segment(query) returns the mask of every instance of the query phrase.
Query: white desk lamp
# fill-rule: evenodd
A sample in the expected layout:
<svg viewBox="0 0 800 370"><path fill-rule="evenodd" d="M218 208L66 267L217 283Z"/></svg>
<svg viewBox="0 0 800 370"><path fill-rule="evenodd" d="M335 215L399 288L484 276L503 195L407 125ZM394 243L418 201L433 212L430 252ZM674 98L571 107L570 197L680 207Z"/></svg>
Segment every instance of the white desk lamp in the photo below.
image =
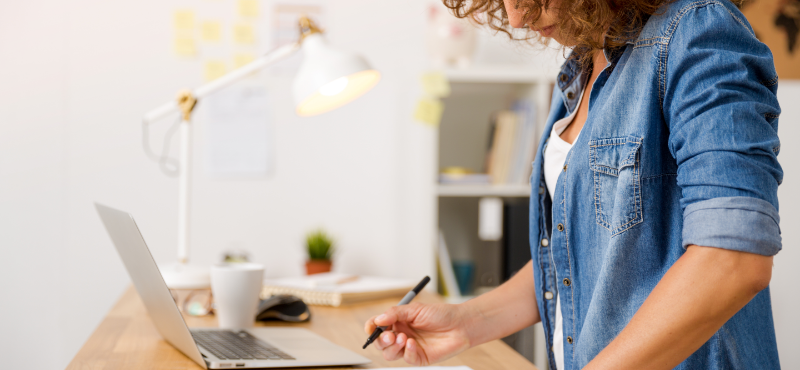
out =
<svg viewBox="0 0 800 370"><path fill-rule="evenodd" d="M300 39L296 43L281 47L209 83L190 91L181 91L177 100L165 104L144 115L144 125L175 113L181 113L180 132L180 147L178 237L178 263L162 267L161 271L168 286L172 289L202 289L210 286L209 268L188 264L189 246L192 155L192 137L191 114L198 101L272 64L289 56L301 48L305 53L305 58L295 78L293 85L293 95L296 106L296 113L300 116L311 116L326 112L346 104L370 90L380 79L380 73L370 67L364 59L356 55L331 48L323 37L322 32L309 18L300 18Z"/></svg>

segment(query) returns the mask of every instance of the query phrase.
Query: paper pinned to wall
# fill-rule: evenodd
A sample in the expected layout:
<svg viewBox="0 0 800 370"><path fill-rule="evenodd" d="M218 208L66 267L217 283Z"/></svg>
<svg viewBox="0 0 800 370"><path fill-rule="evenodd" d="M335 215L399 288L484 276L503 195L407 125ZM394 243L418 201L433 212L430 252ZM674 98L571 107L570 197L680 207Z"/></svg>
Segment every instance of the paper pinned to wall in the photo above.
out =
<svg viewBox="0 0 800 370"><path fill-rule="evenodd" d="M173 47L175 54L182 57L193 57L197 55L197 48L196 50L194 39L190 37L176 37L174 40Z"/></svg>
<svg viewBox="0 0 800 370"><path fill-rule="evenodd" d="M188 31L192 31L194 27L195 21L195 16L193 11L189 10L179 10L174 12L173 21L175 30Z"/></svg>
<svg viewBox="0 0 800 370"><path fill-rule="evenodd" d="M253 54L247 53L238 53L234 55L234 66L235 68L239 68L255 60L255 58Z"/></svg>
<svg viewBox="0 0 800 370"><path fill-rule="evenodd" d="M203 21L201 24L201 37L203 41L210 42L219 42L221 39L221 25L219 21Z"/></svg>
<svg viewBox="0 0 800 370"><path fill-rule="evenodd" d="M446 97L450 95L451 89L449 82L446 76L440 72L430 72L428 73L424 73L421 77L421 81L424 92L428 95L434 97Z"/></svg>
<svg viewBox="0 0 800 370"><path fill-rule="evenodd" d="M269 175L272 169L272 156L270 150L270 122L267 90L258 84L244 84L230 87L204 99L202 106L206 117L205 151L206 157L205 166L207 175L211 177L260 177Z"/></svg>
<svg viewBox="0 0 800 370"><path fill-rule="evenodd" d="M234 24L233 35L234 41L239 44L247 45L251 45L255 43L255 33L252 25L244 23L240 23L235 25Z"/></svg>
<svg viewBox="0 0 800 370"><path fill-rule="evenodd" d="M421 122L434 126L438 126L441 120L442 114L444 109L444 105L439 99L422 98L418 103L414 113L414 119Z"/></svg>
<svg viewBox="0 0 800 370"><path fill-rule="evenodd" d="M259 13L259 7L258 0L238 0L238 11L240 16L245 17L253 18L258 17Z"/></svg>
<svg viewBox="0 0 800 370"><path fill-rule="evenodd" d="M214 80L222 76L226 73L226 66L223 61L215 60L210 60L205 62L204 69L204 76L206 81L209 82Z"/></svg>

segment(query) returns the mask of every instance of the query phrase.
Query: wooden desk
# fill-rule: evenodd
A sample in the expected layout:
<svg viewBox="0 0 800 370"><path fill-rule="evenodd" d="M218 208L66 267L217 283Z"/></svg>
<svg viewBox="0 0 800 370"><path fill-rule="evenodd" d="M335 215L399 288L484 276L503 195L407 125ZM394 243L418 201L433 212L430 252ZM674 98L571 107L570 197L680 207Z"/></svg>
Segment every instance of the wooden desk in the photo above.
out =
<svg viewBox="0 0 800 370"><path fill-rule="evenodd" d="M69 364L67 369L84 370L115 369L203 369L161 338L149 317L135 289L131 287L123 295ZM350 367L355 369L410 366L401 360L387 363L377 349L371 347L366 350L360 349L367 337L363 330L363 325L368 318L381 313L387 308L396 304L396 298L336 308L311 306L312 318L310 322L299 324L273 323L257 325L272 326L294 326L309 329L344 347L348 348L371 359L372 363L362 367ZM475 370L505 369L536 370L535 366L504 343L497 340L471 349L440 364L444 366L466 365ZM215 327L217 323L215 317L185 317L189 327ZM417 301L431 303L440 301L439 297L432 294L421 294Z"/></svg>

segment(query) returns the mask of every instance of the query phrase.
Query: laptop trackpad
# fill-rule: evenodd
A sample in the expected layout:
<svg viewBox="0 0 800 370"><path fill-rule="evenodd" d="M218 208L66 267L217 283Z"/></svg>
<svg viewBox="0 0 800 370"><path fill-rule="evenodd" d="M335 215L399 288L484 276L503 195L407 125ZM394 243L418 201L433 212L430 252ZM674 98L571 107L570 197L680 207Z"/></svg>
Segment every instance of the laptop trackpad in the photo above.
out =
<svg viewBox="0 0 800 370"><path fill-rule="evenodd" d="M298 328L270 327L265 328L259 327L247 329L251 334L280 349L294 357L299 361L324 358L330 359L338 357L342 355L346 355L350 352L320 336L306 329Z"/></svg>

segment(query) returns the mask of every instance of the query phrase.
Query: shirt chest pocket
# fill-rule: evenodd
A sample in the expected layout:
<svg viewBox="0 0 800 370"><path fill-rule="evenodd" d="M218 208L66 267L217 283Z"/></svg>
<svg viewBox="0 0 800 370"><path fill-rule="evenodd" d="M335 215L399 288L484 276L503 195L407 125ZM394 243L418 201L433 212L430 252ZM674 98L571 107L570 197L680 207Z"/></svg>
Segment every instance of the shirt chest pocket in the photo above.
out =
<svg viewBox="0 0 800 370"><path fill-rule="evenodd" d="M594 203L597 223L610 231L613 237L627 230L643 221L642 210L640 172L640 152L642 139L634 137L614 138L593 140L589 141L589 161L592 172L594 185Z"/></svg>

